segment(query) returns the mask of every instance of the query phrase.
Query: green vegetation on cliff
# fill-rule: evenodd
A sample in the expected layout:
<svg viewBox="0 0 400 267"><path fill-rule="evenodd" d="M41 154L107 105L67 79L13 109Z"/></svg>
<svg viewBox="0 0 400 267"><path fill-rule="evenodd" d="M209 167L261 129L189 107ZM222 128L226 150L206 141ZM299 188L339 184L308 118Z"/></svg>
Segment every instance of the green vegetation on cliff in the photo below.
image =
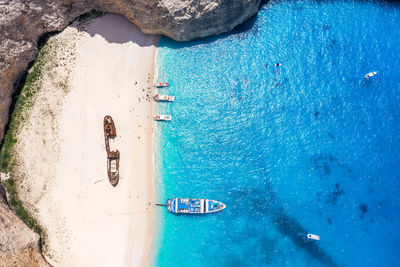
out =
<svg viewBox="0 0 400 267"><path fill-rule="evenodd" d="M16 152L17 136L23 125L29 115L29 111L34 104L37 94L41 88L43 83L43 72L50 58L54 56L55 50L55 42L49 41L40 51L38 56L30 70L26 78L25 82L20 91L13 99L15 103L14 109L11 115L9 126L2 145L0 153L0 171L4 173L9 173L10 178L2 182L2 184L6 190L8 201L11 207L21 219L26 224L33 230L43 237L45 234L42 227L38 223L36 219L30 214L18 196L19 179L15 171L18 166Z"/></svg>
<svg viewBox="0 0 400 267"><path fill-rule="evenodd" d="M37 221L27 210L23 205L22 201L18 199L18 196L15 183L13 178L11 176L10 178L3 182L2 183L7 192L8 201L11 207L22 221L42 237L43 237L44 233L43 228L39 225Z"/></svg>
<svg viewBox="0 0 400 267"><path fill-rule="evenodd" d="M16 137L28 115L28 111L32 106L36 96L42 85L43 70L52 52L52 48L54 44L47 43L40 51L38 56L28 74L25 82L19 94L14 97L15 106L12 114L11 115L9 127L4 139L0 154L0 168L1 172L7 173L12 171L12 168L16 166L16 162L13 156L13 148L17 141Z"/></svg>

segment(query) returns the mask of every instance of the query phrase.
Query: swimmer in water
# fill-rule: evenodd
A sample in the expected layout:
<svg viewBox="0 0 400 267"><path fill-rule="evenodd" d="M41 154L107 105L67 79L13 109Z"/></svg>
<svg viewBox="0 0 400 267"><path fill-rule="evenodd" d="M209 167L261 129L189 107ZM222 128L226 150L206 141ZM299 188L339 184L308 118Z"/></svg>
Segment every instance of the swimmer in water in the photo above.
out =
<svg viewBox="0 0 400 267"><path fill-rule="evenodd" d="M275 66L278 67L282 65L281 63L276 63Z"/></svg>

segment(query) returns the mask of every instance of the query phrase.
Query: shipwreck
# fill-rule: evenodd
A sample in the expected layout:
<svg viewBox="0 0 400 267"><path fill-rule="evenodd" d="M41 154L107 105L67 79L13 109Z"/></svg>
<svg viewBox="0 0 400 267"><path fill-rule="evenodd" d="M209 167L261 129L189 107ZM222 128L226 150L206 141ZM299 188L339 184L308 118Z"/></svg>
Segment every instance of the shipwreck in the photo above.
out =
<svg viewBox="0 0 400 267"><path fill-rule="evenodd" d="M116 130L114 122L111 116L108 115L104 117L104 131L105 145L107 153L107 171L109 180L112 186L116 186L118 184L119 178L119 163L120 155L118 150L112 151L110 150L109 139L111 138L115 138L116 136Z"/></svg>

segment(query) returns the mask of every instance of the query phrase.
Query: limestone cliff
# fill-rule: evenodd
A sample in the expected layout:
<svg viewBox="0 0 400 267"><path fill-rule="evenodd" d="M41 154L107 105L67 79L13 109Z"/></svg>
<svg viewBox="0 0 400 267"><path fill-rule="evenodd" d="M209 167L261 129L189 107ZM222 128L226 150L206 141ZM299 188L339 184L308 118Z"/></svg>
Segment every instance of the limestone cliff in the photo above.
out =
<svg viewBox="0 0 400 267"><path fill-rule="evenodd" d="M4 191L0 189L0 266L50 266L41 254L39 250L39 235L35 233L26 226L9 208L5 200L4 195L5 195Z"/></svg>
<svg viewBox="0 0 400 267"><path fill-rule="evenodd" d="M186 40L213 35L229 31L256 13L260 4L260 0L55 0L0 0L0 131L0 140L3 140L4 128L8 120L9 109L11 102L11 96L19 79L28 65L37 55L37 44L39 37L48 32L61 31L73 20L77 17L92 10L122 14L141 28L143 32L150 33L163 34L177 40Z"/></svg>
<svg viewBox="0 0 400 267"><path fill-rule="evenodd" d="M93 10L122 14L141 28L144 33L151 33L162 34L181 41L218 34L229 31L256 13L259 8L260 0L0 0L0 143L3 139L5 126L9 119L9 113L12 100L12 95L25 71L38 54L38 40L43 34L63 30L68 24L79 16ZM38 250L39 236L28 228L9 208L3 196L1 196L2 188L0 184L0 266L49 266Z"/></svg>

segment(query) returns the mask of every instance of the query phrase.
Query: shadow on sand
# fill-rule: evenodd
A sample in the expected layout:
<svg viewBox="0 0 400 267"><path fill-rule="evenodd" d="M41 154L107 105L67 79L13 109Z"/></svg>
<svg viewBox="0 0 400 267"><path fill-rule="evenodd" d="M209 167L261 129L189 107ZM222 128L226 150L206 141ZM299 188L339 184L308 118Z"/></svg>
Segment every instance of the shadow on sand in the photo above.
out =
<svg viewBox="0 0 400 267"><path fill-rule="evenodd" d="M71 25L79 31L88 33L93 38L100 37L104 39L109 43L123 44L132 42L141 47L148 47L154 45L155 41L158 37L158 35L147 34L143 34L137 26L121 15L115 14L105 14L94 11L92 11L77 18ZM121 35L119 31L129 32L129 34ZM95 18L101 18L102 19L92 20Z"/></svg>

